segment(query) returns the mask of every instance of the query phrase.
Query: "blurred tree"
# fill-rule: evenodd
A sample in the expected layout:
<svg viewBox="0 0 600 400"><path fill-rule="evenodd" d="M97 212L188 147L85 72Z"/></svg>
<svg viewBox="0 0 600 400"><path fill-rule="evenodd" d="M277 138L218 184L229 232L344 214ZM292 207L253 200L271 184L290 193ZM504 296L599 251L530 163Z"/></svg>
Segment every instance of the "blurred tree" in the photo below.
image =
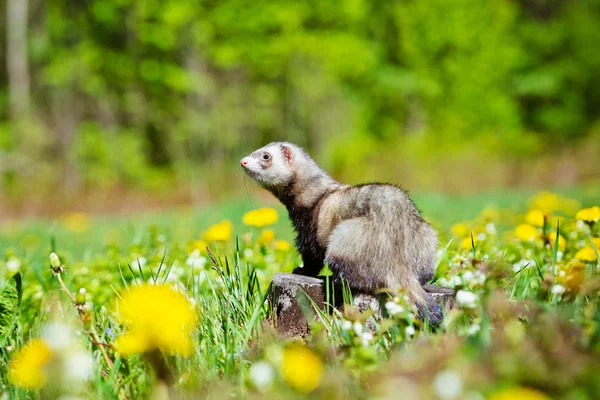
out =
<svg viewBox="0 0 600 400"><path fill-rule="evenodd" d="M435 0L396 0L385 2L370 0L252 0L149 0L141 2L130 0L43 1L7 0L6 10L0 9L8 28L0 33L6 69L0 68L0 116L8 122L0 123L0 185L18 199L32 186L44 191L62 187L65 193L122 186L144 189L186 187L191 199L199 200L221 188L239 156L271 140L291 140L309 148L335 173L357 176L366 164L380 165L382 171L408 166L414 156L420 164L439 165L438 160L467 146L513 160L536 156L590 135L600 116L600 60L599 43L600 0ZM19 128L17 114L29 109L25 124Z"/></svg>

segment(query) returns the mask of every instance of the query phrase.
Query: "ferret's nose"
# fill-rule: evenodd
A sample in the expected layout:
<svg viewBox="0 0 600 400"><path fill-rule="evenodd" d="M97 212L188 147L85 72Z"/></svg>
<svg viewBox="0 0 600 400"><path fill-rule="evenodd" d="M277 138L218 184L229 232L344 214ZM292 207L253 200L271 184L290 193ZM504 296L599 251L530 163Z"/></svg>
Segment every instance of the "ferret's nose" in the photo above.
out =
<svg viewBox="0 0 600 400"><path fill-rule="evenodd" d="M249 158L245 157L240 161L240 163L242 167L246 167L248 164L248 159Z"/></svg>

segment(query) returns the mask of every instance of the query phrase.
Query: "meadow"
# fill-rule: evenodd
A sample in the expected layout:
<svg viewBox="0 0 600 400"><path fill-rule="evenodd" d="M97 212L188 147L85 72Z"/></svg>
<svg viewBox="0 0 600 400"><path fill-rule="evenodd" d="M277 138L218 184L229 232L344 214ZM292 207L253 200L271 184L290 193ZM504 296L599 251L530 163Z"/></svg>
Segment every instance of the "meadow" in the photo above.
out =
<svg viewBox="0 0 600 400"><path fill-rule="evenodd" d="M443 325L434 330L416 319L414 308L401 293L385 302L385 316L371 329L365 323L369 315L348 307L314 322L311 335L303 340L281 341L263 321L269 310L264 298L271 278L275 272L289 272L301 262L292 244L293 235L285 210L248 199L197 210L189 209L122 216L96 216L73 212L52 220L12 221L0 227L0 390L3 398L257 398L386 398L445 399L593 399L600 388L596 374L600 365L598 249L600 245L600 213L597 187L556 193L507 192L476 196L415 195L416 203L442 234L435 283L455 288L458 307L446 315Z"/></svg>

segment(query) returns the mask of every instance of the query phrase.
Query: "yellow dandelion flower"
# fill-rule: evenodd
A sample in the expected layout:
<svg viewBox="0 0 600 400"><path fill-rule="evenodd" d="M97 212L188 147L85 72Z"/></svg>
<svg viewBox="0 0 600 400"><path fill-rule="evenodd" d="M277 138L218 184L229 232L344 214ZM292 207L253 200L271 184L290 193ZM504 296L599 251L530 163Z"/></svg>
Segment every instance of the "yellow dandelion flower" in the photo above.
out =
<svg viewBox="0 0 600 400"><path fill-rule="evenodd" d="M276 250L285 251L289 251L291 248L291 244L284 240L277 240L274 242L274 246Z"/></svg>
<svg viewBox="0 0 600 400"><path fill-rule="evenodd" d="M579 260L584 261L592 262L596 260L596 256L594 250L591 246L589 246L580 250L575 254L575 258Z"/></svg>
<svg viewBox="0 0 600 400"><path fill-rule="evenodd" d="M63 216L62 221L65 227L69 230L75 233L80 233L84 232L88 230L90 225L90 220L89 216L85 213L77 212L73 212L75 213L70 213Z"/></svg>
<svg viewBox="0 0 600 400"><path fill-rule="evenodd" d="M596 247L596 248L600 250L600 238L593 238L592 241Z"/></svg>
<svg viewBox="0 0 600 400"><path fill-rule="evenodd" d="M537 229L533 226L529 224L521 224L516 227L515 232L516 237L524 241L534 241L538 236L539 238L539 233Z"/></svg>
<svg viewBox="0 0 600 400"><path fill-rule="evenodd" d="M593 207L581 209L578 213L577 211L576 218L578 220L582 220L588 222L598 222L600 219L600 207L596 206Z"/></svg>
<svg viewBox="0 0 600 400"><path fill-rule="evenodd" d="M126 355L146 352L154 349L158 349L164 352L182 355L189 355L192 349L191 332L197 321L197 314L191 302L182 294L165 285L143 285L133 287L118 300L118 312L129 329L125 334L117 338L116 347L120 353Z"/></svg>
<svg viewBox="0 0 600 400"><path fill-rule="evenodd" d="M467 237L463 239L462 239L460 244L460 248L464 250L470 250L473 248L473 244L471 238L472 237ZM473 237L473 241L476 245L478 241L478 240L474 235Z"/></svg>
<svg viewBox="0 0 600 400"><path fill-rule="evenodd" d="M276 210L272 208L262 208L250 211L244 214L243 219L243 223L246 225L252 226L260 228L266 226L274 224L278 219L278 214Z"/></svg>
<svg viewBox="0 0 600 400"><path fill-rule="evenodd" d="M525 219L526 223L536 227L543 227L545 223L545 221L549 218L549 214L543 211L539 210L531 210L526 214Z"/></svg>
<svg viewBox="0 0 600 400"><path fill-rule="evenodd" d="M267 245L274 241L275 236L275 232L274 231L270 229L265 229L261 234L258 239L258 242L263 245Z"/></svg>
<svg viewBox="0 0 600 400"><path fill-rule="evenodd" d="M206 252L207 242L203 240L195 240L194 242L193 240L192 246L193 250L197 250L201 252Z"/></svg>
<svg viewBox="0 0 600 400"><path fill-rule="evenodd" d="M500 212L497 208L493 207L486 207L481 211L480 215L483 220L487 222L496 222L500 220Z"/></svg>
<svg viewBox="0 0 600 400"><path fill-rule="evenodd" d="M458 238L462 238L468 236L469 236L470 231L468 227L465 223L456 223L451 227L451 231L452 235Z"/></svg>
<svg viewBox="0 0 600 400"><path fill-rule="evenodd" d="M559 210L561 201L559 196L553 193L549 192L540 192L531 199L530 202L531 208L541 210L547 212L554 212Z"/></svg>
<svg viewBox="0 0 600 400"><path fill-rule="evenodd" d="M561 273L559 274L558 281L569 291L578 292L585 279L585 266L581 261L575 260L570 263L561 269Z"/></svg>
<svg viewBox="0 0 600 400"><path fill-rule="evenodd" d="M24 388L38 388L44 385L46 378L46 374L43 368L52 360L52 353L48 345L42 339L33 339L19 351L9 364L8 378L10 382L16 386Z"/></svg>
<svg viewBox="0 0 600 400"><path fill-rule="evenodd" d="M577 200L565 198L564 196L548 192L541 192L530 200L530 209L538 209L542 211L552 213L557 211L561 211L569 215L573 215L580 206Z"/></svg>
<svg viewBox="0 0 600 400"><path fill-rule="evenodd" d="M306 346L300 345L295 345L284 350L281 368L281 373L286 383L300 392L305 393L310 393L318 386L321 379L323 368L322 362L316 354Z"/></svg>
<svg viewBox="0 0 600 400"><path fill-rule="evenodd" d="M566 240L563 236L559 234L558 243L558 250L562 252L564 252L566 248ZM550 244L551 248L554 249L554 244L556 240L556 232L551 232L548 237Z"/></svg>
<svg viewBox="0 0 600 400"><path fill-rule="evenodd" d="M562 216L552 216L550 219L550 221L549 226L555 228L560 225L561 227L565 226L566 220L566 218Z"/></svg>
<svg viewBox="0 0 600 400"><path fill-rule="evenodd" d="M495 393L490 396L488 400L552 400L548 396L541 392L537 390L523 387L512 387L514 388L505 389Z"/></svg>
<svg viewBox="0 0 600 400"><path fill-rule="evenodd" d="M204 235L204 240L208 242L214 242L218 241L225 242L229 240L232 234L232 226L231 222L227 220L223 220L217 224L212 225L207 231Z"/></svg>

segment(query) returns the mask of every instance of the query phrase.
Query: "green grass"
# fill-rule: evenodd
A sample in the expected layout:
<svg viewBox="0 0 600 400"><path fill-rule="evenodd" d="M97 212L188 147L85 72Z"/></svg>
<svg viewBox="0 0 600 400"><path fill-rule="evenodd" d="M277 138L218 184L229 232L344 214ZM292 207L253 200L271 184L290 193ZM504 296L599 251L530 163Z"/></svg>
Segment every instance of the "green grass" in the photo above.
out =
<svg viewBox="0 0 600 400"><path fill-rule="evenodd" d="M84 261L103 248L107 242L116 241L120 244L126 245L143 242L149 228L156 227L166 236L166 244L200 237L207 227L223 219L228 219L238 226L244 213L261 205L258 201L247 199L229 201L204 207L120 215L92 215L94 229L81 233L73 233L61 226L59 218L53 219L21 220L0 225L0 253L10 247L21 252L23 237L29 233L38 237L44 251L48 249L47 245L53 237L59 244L68 243L68 252L79 260ZM471 195L414 194L413 199L425 217L430 220L442 230L457 222L472 219L484 208L490 206L508 210L517 213L527 210L527 201L535 191L502 191ZM293 240L293 232L285 210L275 198L268 203L280 212L280 220L273 226L280 237L289 241ZM580 200L583 206L592 205L600 196L600 189L592 187L585 189L569 189L555 191ZM46 252L38 252L27 256L41 258L46 257Z"/></svg>
<svg viewBox="0 0 600 400"><path fill-rule="evenodd" d="M574 255L600 235L599 227L576 223L570 214L558 227L538 228L539 236L531 241L515 238L514 226L522 223L532 192L506 192L464 196L414 194L414 200L425 216L437 226L441 234L437 282L475 295L476 301L449 312L444 325L435 330L415 320L413 308L400 293L395 301L402 311L377 322L371 339L356 330L357 321L364 333L367 315L351 311L319 314L321 320L305 343L325 367L318 388L312 395L300 393L282 371L282 356L289 347L261 323L269 311L264 301L271 275L279 271L290 271L301 262L295 251L278 249L273 243L259 244L261 230L241 224L243 213L265 204L246 199L199 208L113 216L92 216L84 232L72 232L63 218L11 222L0 227L0 340L0 391L13 398L55 397L57 393L74 393L84 398L140 398L156 392L156 382L167 370L172 391L189 397L237 398L363 398L394 384L419 393L420 398L436 398L435 378L450 370L461 378L465 392L486 396L503 389L526 387L557 398L592 399L600 388L594 373L600 366L600 316L597 262L578 263ZM193 301L200 316L194 339L191 357L149 354L121 358L113 349L114 339L127 330L114 303L124 290L143 281L175 284ZM55 363L69 359L69 350L58 352L52 362L52 380L40 393L16 388L7 381L8 362L24 344L41 335L52 320L64 323L80 336L74 341L93 357L94 370L88 382L71 386L62 384L66 366ZM67 268L61 275L72 294L84 287L95 330L115 366L110 371L98 344L92 340L49 267L48 253L56 251ZM210 225L225 219L232 220L234 236L228 243L210 244L215 257L193 252L194 241L199 240ZM598 204L599 189L561 191L584 206ZM293 233L284 209L277 205L281 218L272 228L278 239L293 240ZM272 369L273 381L269 387L258 386L251 368L262 363ZM451 241L450 226L467 220L469 235ZM7 271L8 260L19 260L22 288ZM480 212L487 207L500 208L499 220L489 220ZM295 377L302 377L305 365L295 363ZM566 238L566 248L559 250L559 235ZM551 235L556 245L548 244ZM402 360L420 360L407 364Z"/></svg>

